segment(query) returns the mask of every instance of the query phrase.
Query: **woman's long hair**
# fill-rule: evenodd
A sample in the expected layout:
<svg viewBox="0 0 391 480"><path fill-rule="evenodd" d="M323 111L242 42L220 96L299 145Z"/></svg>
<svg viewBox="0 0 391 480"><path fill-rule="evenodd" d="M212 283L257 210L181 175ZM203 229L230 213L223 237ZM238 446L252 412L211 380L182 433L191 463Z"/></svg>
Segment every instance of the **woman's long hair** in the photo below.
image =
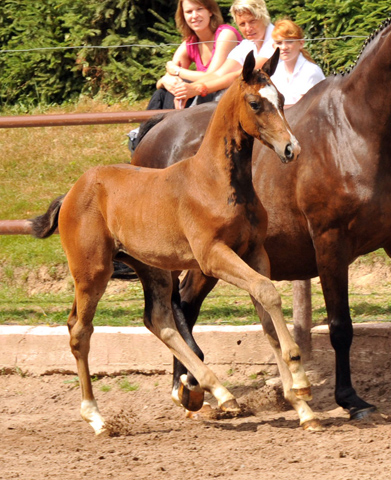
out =
<svg viewBox="0 0 391 480"><path fill-rule="evenodd" d="M291 39L304 40L304 33L301 27L289 19L282 19L275 22L274 28L272 32L272 36L273 40L279 40L280 38L287 39ZM306 49L302 48L301 52L306 59L311 62L315 63Z"/></svg>
<svg viewBox="0 0 391 480"><path fill-rule="evenodd" d="M192 0L193 2L198 4L202 6L208 10L211 14L210 23L210 30L214 33L220 25L224 23L223 17L219 7L215 0ZM175 16L176 27L181 34L183 39L188 39L197 34L189 27L185 20L183 9L183 0L179 0Z"/></svg>

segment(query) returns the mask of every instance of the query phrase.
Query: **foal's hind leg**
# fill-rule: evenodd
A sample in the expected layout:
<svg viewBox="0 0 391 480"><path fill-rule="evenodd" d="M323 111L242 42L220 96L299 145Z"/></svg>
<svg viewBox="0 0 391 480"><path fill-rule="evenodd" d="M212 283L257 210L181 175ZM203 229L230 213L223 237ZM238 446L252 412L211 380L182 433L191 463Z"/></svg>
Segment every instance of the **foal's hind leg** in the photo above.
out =
<svg viewBox="0 0 391 480"><path fill-rule="evenodd" d="M60 229L62 243L67 256L70 271L74 279L75 289L75 300L68 321L68 327L70 334L70 342L71 350L76 360L82 396L81 411L82 418L88 422L97 434L104 430L104 422L100 414L93 394L88 363L88 356L90 348L90 338L93 332L93 327L92 323L97 305L105 290L113 270L112 259L113 241L100 217L91 216L88 220L88 228L83 228L82 221L78 224L72 216L72 211L69 209L63 212L62 224ZM66 219L67 214L72 219Z"/></svg>
<svg viewBox="0 0 391 480"><path fill-rule="evenodd" d="M174 374L171 398L178 405L182 405L191 411L196 411L202 408L204 400L204 391L198 387L198 382L190 372L188 373L185 367L174 356ZM198 357L203 361L204 357L203 353L197 344L193 336L181 307L181 301L179 291L179 280L177 276L173 280L172 309L176 326L180 334L187 344ZM175 372L177 375L180 369L182 373L175 379ZM181 381L181 375L184 375L185 381ZM189 388L184 389L186 384ZM186 401L183 399L185 393ZM178 364L180 368L178 370Z"/></svg>
<svg viewBox="0 0 391 480"><path fill-rule="evenodd" d="M202 389L213 394L217 400L220 408L225 411L239 412L239 407L233 395L220 383L215 375L190 348L179 333L176 326L172 310L171 302L172 298L172 280L171 273L166 271L140 264L135 264L136 270L143 285L145 297L145 309L144 320L146 327L168 346L174 356L178 358L194 376ZM188 405L183 406L189 409Z"/></svg>
<svg viewBox="0 0 391 480"><path fill-rule="evenodd" d="M104 421L100 413L95 399L93 393L90 376L88 361L88 356L90 348L90 338L93 332L93 327L92 322L96 309L97 304L104 292L111 275L111 269L107 269L100 277L97 276L89 282L75 281L75 300L68 321L68 327L70 334L70 342L71 350L76 360L79 379L81 388L82 400L80 413L83 419L89 423L94 430L97 435L104 430Z"/></svg>
<svg viewBox="0 0 391 480"><path fill-rule="evenodd" d="M180 294L176 294L174 290L173 303L174 314L178 330L192 350L203 360L204 357L202 352L196 343L193 336L192 331L198 317L202 303L207 295L213 288L218 280L211 277L207 277L199 270L190 270L186 275L180 286ZM183 383L180 378L187 375L187 384L195 387L198 383L193 376L178 359L174 357L174 361L172 393L172 399L176 404L178 400L178 392L183 387Z"/></svg>

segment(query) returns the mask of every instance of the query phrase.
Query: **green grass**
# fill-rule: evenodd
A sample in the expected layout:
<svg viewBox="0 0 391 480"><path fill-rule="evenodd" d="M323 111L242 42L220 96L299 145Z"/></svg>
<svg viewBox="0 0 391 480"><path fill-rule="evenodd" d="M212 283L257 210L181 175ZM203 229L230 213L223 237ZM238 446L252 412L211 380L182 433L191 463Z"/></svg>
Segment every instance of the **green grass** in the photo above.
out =
<svg viewBox="0 0 391 480"><path fill-rule="evenodd" d="M112 387L109 385L103 384L105 385L101 385L100 390L100 391L104 392L108 392L111 391Z"/></svg>
<svg viewBox="0 0 391 480"><path fill-rule="evenodd" d="M43 213L55 197L68 191L81 174L93 165L129 162L130 156L127 147L127 133L133 125L101 125L94 126L56 127L12 129L0 129L0 196L0 219L27 219ZM56 281L64 278L66 259L57 234L43 241L22 235L10 236L0 235L0 324L46 325L65 325L73 301L72 282L68 279L69 286L60 293L56 291ZM255 324L259 322L247 293L225 284L220 283L204 302L198 324L236 325ZM128 282L116 291L109 290L100 301L94 321L94 325L138 326L143 324L143 294L139 282ZM374 278L374 282L363 288L353 283L350 288L350 298L351 312L356 322L371 321L389 321L391 317L391 304L388 298L389 283L387 278ZM366 271L390 271L391 263L383 251L377 251L357 259L352 269ZM84 101L77 105L52 108L44 113L59 113L109 111L119 110L119 106L110 107L91 101ZM312 284L313 323L325 322L326 314L323 297L319 283L315 280ZM284 316L288 322L292 322L292 290L290 282L281 282L276 285L282 297ZM145 104L135 106L121 105L122 110L143 109ZM53 284L53 288L47 288L43 291L38 287ZM45 273L40 272L44 265ZM43 112L39 110L30 114Z"/></svg>
<svg viewBox="0 0 391 480"><path fill-rule="evenodd" d="M66 258L63 250L61 246L59 235L54 235L44 240L36 239L30 236L24 235L0 235L0 266L8 267L8 277L12 278L15 267L22 267L27 271L31 271L42 265L47 265L55 269L56 264L66 264Z"/></svg>
<svg viewBox="0 0 391 480"><path fill-rule="evenodd" d="M139 389L139 385L130 383L128 379L126 378L122 378L119 382L119 386L122 391L127 392L137 391Z"/></svg>
<svg viewBox="0 0 391 480"><path fill-rule="evenodd" d="M28 294L23 286L13 286L3 280L0 284L0 324L7 325L17 324L22 325L65 325L73 300L73 294L71 286L65 293L46 293ZM259 320L247 293L224 283L220 282L206 299L203 305L198 322L199 325L213 324L218 325L245 325L258 324ZM94 325L99 326L109 325L114 326L143 326L143 313L144 303L142 287L138 281L119 282L118 292L109 288L99 303L94 320ZM354 322L391 321L391 303L389 299L389 285L387 283L373 291L369 288L359 288L353 285L350 290L350 300L351 314ZM318 281L312 280L312 307L314 324L320 324L326 322L326 311L322 292ZM287 322L292 322L292 285L288 282L275 282L282 299L283 313Z"/></svg>

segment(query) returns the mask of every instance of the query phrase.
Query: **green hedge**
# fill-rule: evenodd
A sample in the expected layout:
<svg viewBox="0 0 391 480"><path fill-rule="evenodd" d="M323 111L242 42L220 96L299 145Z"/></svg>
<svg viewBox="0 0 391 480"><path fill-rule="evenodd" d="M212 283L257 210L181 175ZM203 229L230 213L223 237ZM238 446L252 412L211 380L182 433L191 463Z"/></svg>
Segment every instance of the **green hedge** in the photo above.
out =
<svg viewBox="0 0 391 480"><path fill-rule="evenodd" d="M55 103L60 104L78 99L82 95L94 96L99 95L107 101L122 99L132 101L148 96L153 89L157 78L164 72L164 64L173 54L176 45L181 40L176 32L173 18L177 2L160 0L1 0L0 9L0 107L18 106L28 110L31 106ZM279 0L271 0L267 2L273 20L287 16L298 22L304 28L307 38L328 39L309 43L309 51L327 74L351 64L360 50L364 38L352 38L336 40L329 38L347 35L356 36L367 36L391 13L390 0L369 1L347 0L315 0L310 2ZM226 20L230 21L228 14L231 1L221 0L220 4ZM22 51L34 48L56 47L56 50ZM91 46L100 47L119 46L116 48L87 48ZM12 53L4 50L21 50ZM135 45L131 47L120 47L129 44ZM70 49L75 46L84 48Z"/></svg>

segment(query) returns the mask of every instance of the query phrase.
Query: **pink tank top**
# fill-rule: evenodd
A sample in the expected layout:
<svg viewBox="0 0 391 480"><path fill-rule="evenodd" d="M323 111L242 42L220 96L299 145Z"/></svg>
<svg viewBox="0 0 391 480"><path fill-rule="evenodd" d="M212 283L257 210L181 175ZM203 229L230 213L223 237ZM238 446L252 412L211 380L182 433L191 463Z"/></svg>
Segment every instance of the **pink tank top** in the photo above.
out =
<svg viewBox="0 0 391 480"><path fill-rule="evenodd" d="M221 24L217 29L214 36L214 43L211 57L208 63L205 66L202 62L197 42L198 42L198 38L194 35L186 41L186 47L188 56L191 61L195 63L197 72L198 71L206 72L208 68L210 63L213 58L215 52L216 42L220 34L223 30L228 29L234 32L238 41L238 45L242 40L240 33L232 26L225 24Z"/></svg>

